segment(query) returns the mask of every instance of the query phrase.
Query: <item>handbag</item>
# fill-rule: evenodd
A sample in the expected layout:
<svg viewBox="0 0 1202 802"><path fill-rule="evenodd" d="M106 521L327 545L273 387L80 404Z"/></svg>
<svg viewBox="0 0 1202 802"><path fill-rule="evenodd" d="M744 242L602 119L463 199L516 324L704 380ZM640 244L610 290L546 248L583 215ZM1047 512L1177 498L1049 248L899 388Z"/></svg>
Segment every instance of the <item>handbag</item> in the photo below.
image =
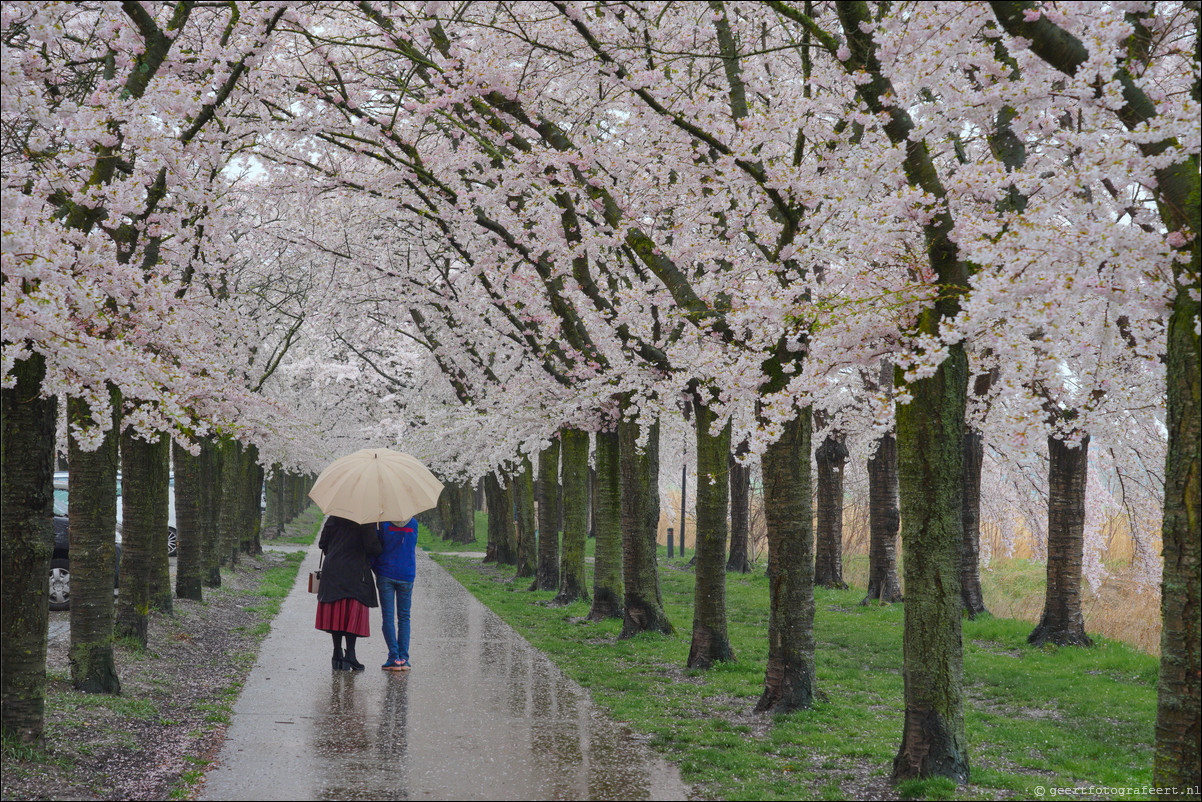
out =
<svg viewBox="0 0 1202 802"><path fill-rule="evenodd" d="M319 560L319 566L318 570L309 572L308 583L308 592L316 594L319 590L322 571L321 572L321 567L324 561L324 553L323 551Z"/></svg>

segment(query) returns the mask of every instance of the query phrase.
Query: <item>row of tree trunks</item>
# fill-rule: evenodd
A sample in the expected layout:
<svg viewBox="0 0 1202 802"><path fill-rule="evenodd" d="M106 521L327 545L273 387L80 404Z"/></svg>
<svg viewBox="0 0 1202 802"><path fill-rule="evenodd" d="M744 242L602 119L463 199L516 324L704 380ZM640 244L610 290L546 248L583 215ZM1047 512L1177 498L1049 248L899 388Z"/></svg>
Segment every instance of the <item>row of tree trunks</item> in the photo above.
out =
<svg viewBox="0 0 1202 802"><path fill-rule="evenodd" d="M620 459L619 437L616 428L596 433L596 460L594 498L595 554L594 567L593 603L589 615L590 620L623 617L623 594Z"/></svg>
<svg viewBox="0 0 1202 802"><path fill-rule="evenodd" d="M548 591L559 589L559 517L558 510L560 441L555 439L539 455L539 474L537 490L538 500L538 559L535 584L538 590Z"/></svg>
<svg viewBox="0 0 1202 802"><path fill-rule="evenodd" d="M118 412L121 406L119 394L112 389L109 400L110 408L105 414L112 417L106 424L110 427L97 450L83 451L76 436L77 429L96 426L90 404L81 398L68 398L69 437L68 442L70 514L69 531L71 562L71 588L69 660L72 683L76 689L91 693L119 693L120 685L114 658L114 574L117 564L115 537L116 527L116 490L118 459Z"/></svg>
<svg viewBox="0 0 1202 802"><path fill-rule="evenodd" d="M44 722L47 650L49 575L54 535L52 477L57 404L55 398L41 398L40 389L45 372L44 357L36 353L13 364L14 386L0 389L0 424L2 428L0 499L4 514L0 517L0 599L3 627L0 637L0 728L5 736L28 744L41 738Z"/></svg>
<svg viewBox="0 0 1202 802"><path fill-rule="evenodd" d="M687 664L689 668L710 668L715 662L733 660L735 656L729 642L725 605L725 596L730 445L730 425L729 420L716 435L712 431L717 417L707 404L698 399L693 403L697 461L697 524L695 548L696 563L693 629Z"/></svg>
<svg viewBox="0 0 1202 802"><path fill-rule="evenodd" d="M584 555L588 529L588 466L589 438L588 433L578 429L566 428L561 434L562 477L564 514L559 591L553 603L566 604L579 600L585 601L589 600Z"/></svg>
<svg viewBox="0 0 1202 802"><path fill-rule="evenodd" d="M843 578L842 549L844 469L849 453L841 438L834 435L828 435L814 454L817 471L817 521L814 583L818 586L836 589L846 589L847 585Z"/></svg>

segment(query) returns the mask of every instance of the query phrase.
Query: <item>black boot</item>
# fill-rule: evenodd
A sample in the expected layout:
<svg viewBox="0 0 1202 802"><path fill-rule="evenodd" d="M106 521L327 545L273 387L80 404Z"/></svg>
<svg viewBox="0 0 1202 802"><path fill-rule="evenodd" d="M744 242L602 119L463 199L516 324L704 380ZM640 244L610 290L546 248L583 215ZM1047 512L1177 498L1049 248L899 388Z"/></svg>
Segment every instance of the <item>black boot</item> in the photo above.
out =
<svg viewBox="0 0 1202 802"><path fill-rule="evenodd" d="M333 643L334 641L333 653L331 662L333 671L350 670L350 666L346 664L342 647L342 633L332 633Z"/></svg>
<svg viewBox="0 0 1202 802"><path fill-rule="evenodd" d="M346 634L346 649L343 661L345 670L361 671L365 671L365 666L361 663L357 661L355 653L355 644L358 636Z"/></svg>

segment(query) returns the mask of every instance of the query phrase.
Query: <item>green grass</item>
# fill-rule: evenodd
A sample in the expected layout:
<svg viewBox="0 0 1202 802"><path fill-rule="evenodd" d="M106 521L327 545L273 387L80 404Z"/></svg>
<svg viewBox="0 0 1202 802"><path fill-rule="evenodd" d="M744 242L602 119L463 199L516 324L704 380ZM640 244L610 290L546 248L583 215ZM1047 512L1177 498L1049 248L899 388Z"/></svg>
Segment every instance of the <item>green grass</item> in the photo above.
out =
<svg viewBox="0 0 1202 802"><path fill-rule="evenodd" d="M730 640L739 660L704 671L685 671L692 620L693 574L685 559L668 560L660 549L661 584L666 610L678 633L673 636L646 634L619 642L620 621L587 623L588 603L549 608L552 592L527 591L528 581L513 582L513 569L445 555L435 555L467 588L552 659L616 718L650 737L650 744L680 765L684 779L712 799L835 799L853 796L858 783L876 782L883 790L900 740L904 706L901 649L903 606L858 606L864 590L816 591L817 680L820 699L813 709L775 718L749 715L763 688L768 610L767 584L762 563L752 574L727 576L727 609ZM1158 660L1122 643L1100 638L1093 649L1036 649L1026 644L1030 623L984 616L964 622L966 719L972 782L958 789L945 780L930 780L898 786L898 794L917 799L1029 797L1034 787L1150 785Z"/></svg>
<svg viewBox="0 0 1202 802"><path fill-rule="evenodd" d="M458 543L451 541L443 540L435 535L430 529L423 524L419 524L418 546L428 552L485 552L487 543L487 514L476 510L474 524L475 540L470 543Z"/></svg>

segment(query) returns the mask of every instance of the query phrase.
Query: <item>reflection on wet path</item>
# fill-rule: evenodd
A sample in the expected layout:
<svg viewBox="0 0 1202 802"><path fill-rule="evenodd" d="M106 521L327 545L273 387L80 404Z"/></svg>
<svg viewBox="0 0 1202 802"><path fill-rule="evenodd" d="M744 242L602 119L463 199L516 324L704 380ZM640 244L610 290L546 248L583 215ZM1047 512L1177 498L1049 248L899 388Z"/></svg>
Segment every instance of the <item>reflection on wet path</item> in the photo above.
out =
<svg viewBox="0 0 1202 802"><path fill-rule="evenodd" d="M411 672L382 672L378 667L386 653L379 631L379 610L372 610L373 637L359 641L359 659L369 667L364 673L332 672L329 667L329 638L312 627L315 600L298 585L283 606L243 692L217 766L208 773L201 799L682 799L688 794L675 769L649 753L593 706L584 692L434 563L421 554L412 615ZM299 574L302 580L316 559L314 551Z"/></svg>

